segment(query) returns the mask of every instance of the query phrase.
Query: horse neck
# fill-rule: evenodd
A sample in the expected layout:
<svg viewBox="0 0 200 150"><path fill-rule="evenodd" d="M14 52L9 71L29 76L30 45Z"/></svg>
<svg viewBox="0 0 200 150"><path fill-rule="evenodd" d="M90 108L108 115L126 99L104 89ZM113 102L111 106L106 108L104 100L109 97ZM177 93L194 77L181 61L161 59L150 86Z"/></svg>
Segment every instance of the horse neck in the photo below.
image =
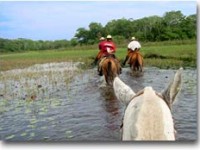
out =
<svg viewBox="0 0 200 150"><path fill-rule="evenodd" d="M171 113L168 107L165 102L161 98L157 96L154 90L150 87L146 87L144 90L144 93L133 99L128 106L126 112L126 116L124 117L130 116L131 113L135 117L131 116L136 120L133 120L132 124L133 124L135 132L137 133L135 139L140 140L165 140L169 139L173 140L174 138L174 127ZM127 120L131 120L131 118L124 118ZM135 111L134 114L130 112Z"/></svg>

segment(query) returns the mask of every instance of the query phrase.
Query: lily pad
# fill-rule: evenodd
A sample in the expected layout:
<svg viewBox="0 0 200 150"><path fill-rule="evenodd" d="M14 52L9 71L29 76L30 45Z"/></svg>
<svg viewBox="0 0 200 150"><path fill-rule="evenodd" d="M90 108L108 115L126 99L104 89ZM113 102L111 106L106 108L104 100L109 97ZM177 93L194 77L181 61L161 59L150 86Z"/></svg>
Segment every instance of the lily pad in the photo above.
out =
<svg viewBox="0 0 200 150"><path fill-rule="evenodd" d="M23 137L27 135L27 134L28 133L24 132L20 135Z"/></svg>
<svg viewBox="0 0 200 150"><path fill-rule="evenodd" d="M6 136L5 140L9 140L14 138L15 136L16 135L11 135L7 137Z"/></svg>

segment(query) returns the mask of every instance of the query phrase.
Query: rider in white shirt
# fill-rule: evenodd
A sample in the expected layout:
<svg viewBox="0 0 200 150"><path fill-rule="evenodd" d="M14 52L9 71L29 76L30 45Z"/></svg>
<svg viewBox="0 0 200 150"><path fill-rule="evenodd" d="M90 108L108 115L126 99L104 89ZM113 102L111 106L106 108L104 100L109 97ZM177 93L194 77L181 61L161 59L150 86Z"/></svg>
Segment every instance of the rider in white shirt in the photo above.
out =
<svg viewBox="0 0 200 150"><path fill-rule="evenodd" d="M137 50L135 49L140 49L141 47L140 43L137 41L136 41L135 37L132 37L132 41L128 44L128 49L132 50L133 51Z"/></svg>
<svg viewBox="0 0 200 150"><path fill-rule="evenodd" d="M123 65L125 65L127 60L128 60L129 56L129 54L133 51L139 51L141 47L141 44L137 41L135 37L132 37L131 40L130 44L129 42L127 49L128 47L128 52L126 57L123 63Z"/></svg>

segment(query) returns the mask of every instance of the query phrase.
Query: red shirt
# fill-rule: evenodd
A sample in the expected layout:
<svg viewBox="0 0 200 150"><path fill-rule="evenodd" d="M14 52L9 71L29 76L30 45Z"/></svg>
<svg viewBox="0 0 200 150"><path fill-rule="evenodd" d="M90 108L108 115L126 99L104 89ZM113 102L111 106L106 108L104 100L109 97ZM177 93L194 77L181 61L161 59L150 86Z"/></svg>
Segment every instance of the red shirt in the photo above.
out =
<svg viewBox="0 0 200 150"><path fill-rule="evenodd" d="M102 50L103 48L103 46L106 41L104 39L103 41L99 42L99 50Z"/></svg>
<svg viewBox="0 0 200 150"><path fill-rule="evenodd" d="M108 52L106 51L111 50L113 54L114 53L116 52L116 48L115 44L111 41L104 41L106 42L102 43L103 47L102 49L103 53L108 54Z"/></svg>

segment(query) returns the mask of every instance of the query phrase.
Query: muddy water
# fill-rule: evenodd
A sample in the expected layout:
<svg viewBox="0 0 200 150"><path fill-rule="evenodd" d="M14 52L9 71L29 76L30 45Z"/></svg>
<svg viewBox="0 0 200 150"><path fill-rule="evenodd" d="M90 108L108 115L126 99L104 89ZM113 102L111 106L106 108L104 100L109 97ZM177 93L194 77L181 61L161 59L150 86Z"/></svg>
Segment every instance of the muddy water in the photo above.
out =
<svg viewBox="0 0 200 150"><path fill-rule="evenodd" d="M103 81L103 77L99 77L96 72L96 69L91 69L73 76L74 77L71 83L67 82L66 81L65 73L60 72L59 74L51 72L50 77L51 78L45 79L43 74L43 79L35 84L34 98L32 93L28 91L23 91L19 84L28 85L29 90L34 90L30 87L32 82L27 82L22 81L17 83L10 79L6 81L1 81L0 86L1 90L0 97L0 132L1 140L16 141L120 141L120 127L124 110L124 106L116 99L112 88L105 85ZM197 70L184 70L183 83L183 87L178 99L175 103L173 109L173 114L175 121L175 127L177 132L176 136L177 140L197 140L197 134ZM145 68L143 76L131 76L129 68L125 68L120 76L120 78L136 92L146 86L151 86L159 92L168 85L169 81L173 76L176 70L163 70L155 68ZM11 89L14 93L15 90L23 94L12 94L12 92L7 92ZM10 86L9 86L4 82L10 82ZM41 78L37 76L33 77L37 79Z"/></svg>

